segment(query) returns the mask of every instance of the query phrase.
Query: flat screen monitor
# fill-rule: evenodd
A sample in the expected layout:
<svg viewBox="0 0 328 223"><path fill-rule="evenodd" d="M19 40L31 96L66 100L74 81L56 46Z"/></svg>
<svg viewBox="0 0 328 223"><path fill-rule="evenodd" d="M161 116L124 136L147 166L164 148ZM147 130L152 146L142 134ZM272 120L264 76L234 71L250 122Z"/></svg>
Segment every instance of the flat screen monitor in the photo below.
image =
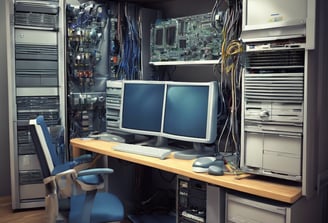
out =
<svg viewBox="0 0 328 223"><path fill-rule="evenodd" d="M174 153L177 155L176 158L184 158L189 159L186 157L177 157L179 154L183 155L189 155L193 158L205 155L208 155L203 153L214 152L212 148L208 151L205 151L204 143L212 143L216 140L217 132L217 121L218 99L218 87L217 82L166 82L166 91L164 103L164 114L162 132L164 137L179 140L186 141L194 143L194 148L189 151L184 151L181 153Z"/></svg>
<svg viewBox="0 0 328 223"><path fill-rule="evenodd" d="M122 101L120 114L121 118L120 124L120 128L125 131L137 134L152 135L157 136L161 134L162 119L163 109L163 103L165 91L165 85L163 82L155 81L137 81L129 80L127 81L123 81L122 92Z"/></svg>
<svg viewBox="0 0 328 223"><path fill-rule="evenodd" d="M155 146L167 146L167 139L171 139L193 143L193 148L190 150L183 150L180 152L175 152L175 157L183 159L191 159L202 156L209 155L213 155L215 151L214 147L207 150L205 144L211 144L216 140L217 132L218 89L217 82L198 82L144 81L129 80L123 81L122 94L120 125L121 130L136 134L157 136Z"/></svg>

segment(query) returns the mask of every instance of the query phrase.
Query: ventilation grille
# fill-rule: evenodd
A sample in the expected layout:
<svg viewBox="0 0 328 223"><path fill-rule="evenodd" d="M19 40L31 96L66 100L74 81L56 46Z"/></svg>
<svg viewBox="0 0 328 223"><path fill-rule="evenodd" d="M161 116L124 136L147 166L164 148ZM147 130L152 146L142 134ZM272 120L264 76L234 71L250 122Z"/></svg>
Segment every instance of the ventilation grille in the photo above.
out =
<svg viewBox="0 0 328 223"><path fill-rule="evenodd" d="M60 121L59 112L58 110L49 110L45 111L45 110L34 111L28 110L24 110L26 111L18 111L17 114L17 118L19 122L22 125L26 125L30 119L35 119L37 116L42 115L43 115L48 126L49 125L57 125L59 122Z"/></svg>
<svg viewBox="0 0 328 223"><path fill-rule="evenodd" d="M286 68L304 67L304 50L302 49L298 49L296 50L280 50L249 52L247 53L246 66L246 67L251 68L275 68L273 67L279 68L288 67Z"/></svg>
<svg viewBox="0 0 328 223"><path fill-rule="evenodd" d="M37 13L56 14L58 14L59 10L59 8L57 4L51 4L50 2L48 3L47 1L41 2L32 2L28 1L30 2L17 2L15 5L15 12L26 12L31 13L29 12Z"/></svg>
<svg viewBox="0 0 328 223"><path fill-rule="evenodd" d="M17 60L16 63L16 75L46 75L57 76L58 70L58 62L56 61L44 61L24 60Z"/></svg>
<svg viewBox="0 0 328 223"><path fill-rule="evenodd" d="M18 96L20 97L16 97L17 105L17 118L19 122L23 125L27 124L30 119L34 119L35 118L39 115L43 115L47 124L50 125L57 125L59 121L59 97L57 96Z"/></svg>
<svg viewBox="0 0 328 223"><path fill-rule="evenodd" d="M20 97L16 97L17 108L18 110L25 109L32 109L30 110L37 109L57 109L59 105L59 97L57 96L18 96Z"/></svg>
<svg viewBox="0 0 328 223"><path fill-rule="evenodd" d="M19 184L21 185L34 184L38 184L43 182L43 178L40 171L24 171L19 173Z"/></svg>
<svg viewBox="0 0 328 223"><path fill-rule="evenodd" d="M49 45L40 45L22 44L16 44L15 51L16 55L16 59L28 59L47 60L57 60L58 58L58 51L57 46Z"/></svg>
<svg viewBox="0 0 328 223"><path fill-rule="evenodd" d="M35 154L35 151L34 144L30 143L31 144L18 144L18 154L20 155L24 155Z"/></svg>
<svg viewBox="0 0 328 223"><path fill-rule="evenodd" d="M265 100L283 102L299 102L303 101L303 87L304 73L273 73L257 74L251 73L249 74L245 74L245 99L255 101L261 101Z"/></svg>
<svg viewBox="0 0 328 223"><path fill-rule="evenodd" d="M15 25L26 26L33 26L47 28L56 29L58 28L57 21L57 15L53 15L36 13L16 13L15 16Z"/></svg>

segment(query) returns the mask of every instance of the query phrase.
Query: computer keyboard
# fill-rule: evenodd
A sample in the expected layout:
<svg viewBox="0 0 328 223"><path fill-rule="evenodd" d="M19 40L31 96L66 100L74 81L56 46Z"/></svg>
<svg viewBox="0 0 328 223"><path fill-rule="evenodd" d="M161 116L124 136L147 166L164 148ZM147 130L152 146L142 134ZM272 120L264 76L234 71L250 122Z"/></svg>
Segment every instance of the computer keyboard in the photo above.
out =
<svg viewBox="0 0 328 223"><path fill-rule="evenodd" d="M164 159L168 157L170 155L171 151L170 149L167 149L155 147L145 146L135 144L131 144L121 143L112 147L113 150L130 153L132 154L145 155L143 156L155 157L160 159Z"/></svg>

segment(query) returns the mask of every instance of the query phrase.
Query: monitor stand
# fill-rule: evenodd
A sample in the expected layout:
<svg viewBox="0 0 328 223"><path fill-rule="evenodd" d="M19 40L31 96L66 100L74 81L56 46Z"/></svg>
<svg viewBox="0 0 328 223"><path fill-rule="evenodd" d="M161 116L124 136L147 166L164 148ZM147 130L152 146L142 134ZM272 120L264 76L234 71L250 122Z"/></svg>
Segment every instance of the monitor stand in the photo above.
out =
<svg viewBox="0 0 328 223"><path fill-rule="evenodd" d="M198 143L193 143L193 149L178 151L174 153L174 158L178 159L189 160L194 159L199 157L210 156L214 156L215 154L215 148L212 146L209 147L204 144Z"/></svg>
<svg viewBox="0 0 328 223"><path fill-rule="evenodd" d="M139 145L148 146L152 146L160 148L164 148L168 147L168 140L166 138L159 136L157 136L149 140L139 143L138 143Z"/></svg>
<svg viewBox="0 0 328 223"><path fill-rule="evenodd" d="M157 136L156 138L155 145L153 146L157 147L162 148L168 147L168 142L167 138L161 136Z"/></svg>

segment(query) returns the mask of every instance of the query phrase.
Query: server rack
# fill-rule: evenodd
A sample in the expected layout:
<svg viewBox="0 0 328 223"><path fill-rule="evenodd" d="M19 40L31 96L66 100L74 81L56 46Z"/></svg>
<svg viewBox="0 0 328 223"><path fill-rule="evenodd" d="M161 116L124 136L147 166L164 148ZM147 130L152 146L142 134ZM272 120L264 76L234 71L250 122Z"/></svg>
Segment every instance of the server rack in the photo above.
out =
<svg viewBox="0 0 328 223"><path fill-rule="evenodd" d="M313 196L317 186L317 170L315 166L319 163L317 153L324 151L320 148L314 148L317 140L312 131L315 124L316 116L319 110L311 109L317 106L316 96L321 94L316 88L315 84L318 80L314 74L318 71L315 67L318 48L314 48L317 42L314 30L317 26L316 17L316 1L308 0L296 1L292 0L287 4L283 1L268 0L264 1L252 0L242 0L246 10L243 10L243 24L241 38L245 44L246 54L250 62L261 62L270 61L266 64L246 63L244 75L243 74L244 84L242 95L241 134L241 162L240 166L249 172L296 181L302 185L302 195ZM251 13L259 7L266 9L258 13ZM295 3L300 7L295 11ZM289 83L282 84L282 79ZM261 96L263 103L258 103Z"/></svg>
<svg viewBox="0 0 328 223"><path fill-rule="evenodd" d="M302 151L304 107L304 70L305 46L304 41L296 40L290 40L288 41L280 41L263 44L257 43L246 44L246 55L247 59L245 71L243 77L243 130L242 134L243 142L241 164L246 171L258 174L298 181L302 181Z"/></svg>
<svg viewBox="0 0 328 223"><path fill-rule="evenodd" d="M206 222L206 209L207 183L196 180L190 179L182 176L178 176L177 182L176 197L177 197L176 204L176 222L183 223L192 222L197 223Z"/></svg>
<svg viewBox="0 0 328 223"><path fill-rule="evenodd" d="M7 24L8 48L7 52L8 58L8 68L9 126L10 148L11 181L12 203L12 209L19 209L39 207L44 206L44 187L38 159L36 155L35 148L31 138L28 126L29 119L34 118L39 115L43 115L46 121L49 126L62 126L65 122L64 107L64 103L63 62L64 58L60 55L63 51L63 41L59 27L62 26L62 16L60 8L63 3L57 0L39 1L24 1L14 0L6 2L6 12L11 21ZM57 151L62 154L65 151Z"/></svg>

